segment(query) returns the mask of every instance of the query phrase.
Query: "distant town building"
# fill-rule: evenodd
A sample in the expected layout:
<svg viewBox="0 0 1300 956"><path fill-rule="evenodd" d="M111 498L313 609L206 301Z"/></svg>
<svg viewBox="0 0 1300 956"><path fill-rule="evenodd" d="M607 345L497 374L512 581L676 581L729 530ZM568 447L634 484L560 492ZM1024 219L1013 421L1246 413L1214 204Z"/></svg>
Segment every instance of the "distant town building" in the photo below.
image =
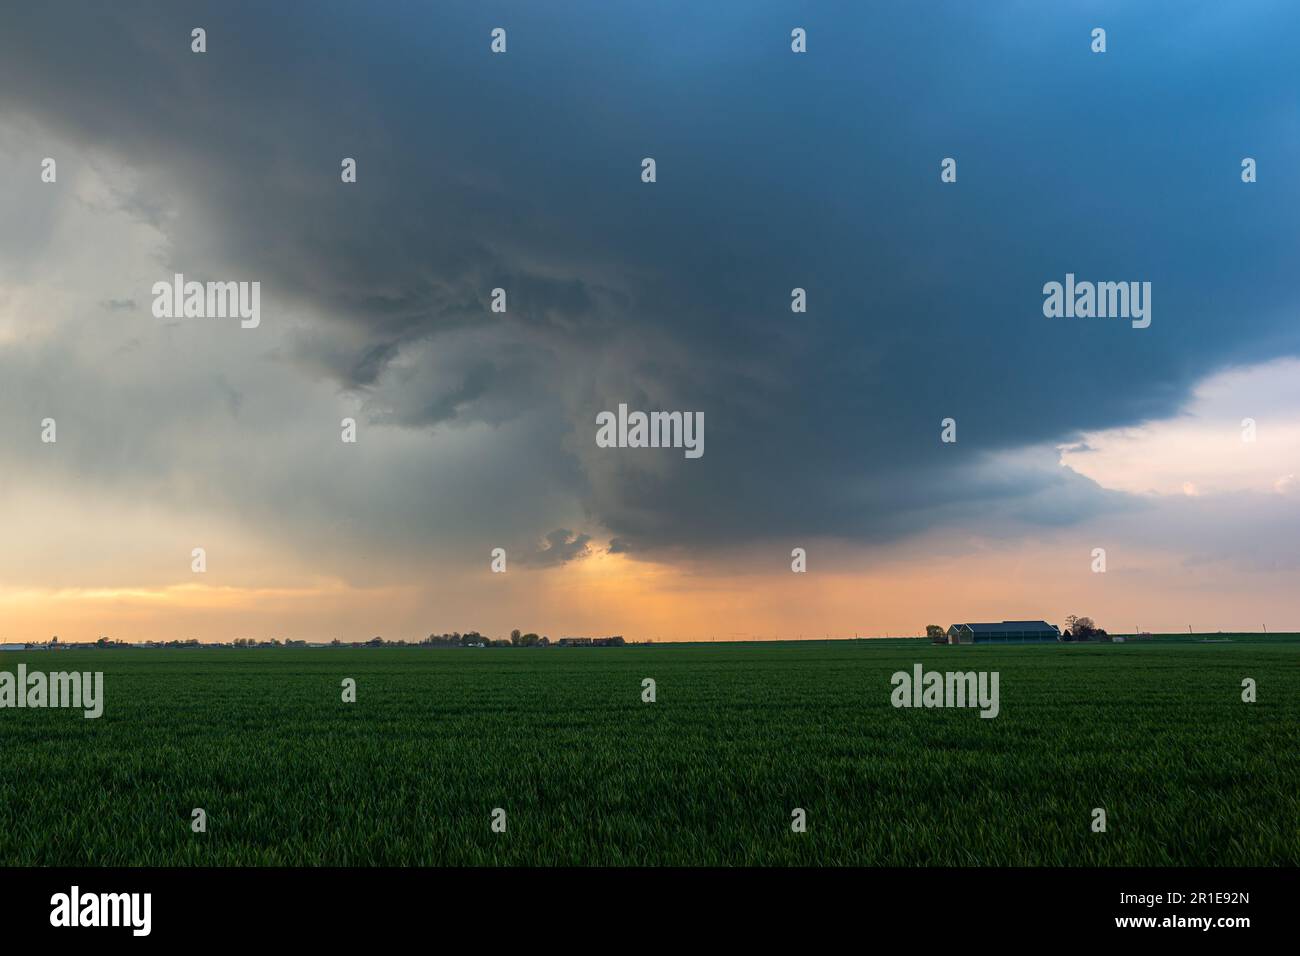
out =
<svg viewBox="0 0 1300 956"><path fill-rule="evenodd" d="M953 644L982 643L1019 643L1056 641L1060 640L1060 633L1058 628L1038 619L1037 621L1005 621L998 623L967 623L951 625L948 631L948 643Z"/></svg>

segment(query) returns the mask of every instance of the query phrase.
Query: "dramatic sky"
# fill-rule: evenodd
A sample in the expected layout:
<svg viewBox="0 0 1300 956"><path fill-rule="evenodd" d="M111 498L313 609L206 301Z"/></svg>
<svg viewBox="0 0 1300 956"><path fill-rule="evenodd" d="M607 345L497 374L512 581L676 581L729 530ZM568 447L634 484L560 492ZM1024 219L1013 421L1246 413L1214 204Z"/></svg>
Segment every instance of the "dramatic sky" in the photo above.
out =
<svg viewBox="0 0 1300 956"><path fill-rule="evenodd" d="M918 633L928 623L1088 614L1110 630L1300 629L1300 6L1284 0L1234 3L486 2L24 4L5 10L0 53L0 639L408 638L465 629L677 639ZM706 452L597 447L595 417L618 406L703 412ZM1151 282L1151 323L1043 316L1043 285L1069 273L1082 280ZM194 281L260 281L261 320L153 317L152 285L179 272ZM207 53L191 53L191 28L207 29ZM790 51L792 28L807 29L807 54ZM490 52L492 28L507 29L507 53ZM792 288L807 289L808 312L791 312ZM357 183L341 182L342 158L357 159ZM807 549L807 573L791 572L792 548ZM494 287L507 289L508 312L490 311ZM957 182L940 182L943 158L957 159ZM1242 183L1242 158L1257 160L1258 182ZM656 159L657 182L641 182L642 158ZM489 570L494 547L507 552L506 574ZM956 419L956 443L940 441L942 419ZM358 420L357 443L340 440L346 417ZM1090 51L1096 26L1107 29L1107 52ZM191 571L193 548L206 549L207 572Z"/></svg>

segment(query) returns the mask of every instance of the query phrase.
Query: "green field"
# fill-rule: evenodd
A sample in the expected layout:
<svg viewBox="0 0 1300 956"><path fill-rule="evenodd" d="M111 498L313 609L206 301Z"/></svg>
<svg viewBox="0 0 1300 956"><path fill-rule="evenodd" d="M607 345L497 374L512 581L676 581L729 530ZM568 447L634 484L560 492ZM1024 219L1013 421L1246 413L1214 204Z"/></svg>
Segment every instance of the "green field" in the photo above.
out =
<svg viewBox="0 0 1300 956"><path fill-rule="evenodd" d="M1300 853L1300 642L1276 637L1220 643L938 647L919 642L668 645L592 649L140 650L5 653L0 669L102 670L106 711L95 721L68 710L0 709L0 862L7 865L738 864L897 865L1297 865ZM917 662L938 670L998 670L1001 716L981 720L976 710L893 709L889 676ZM1108 833L1090 832L1093 807L1107 809ZM1258 681L1258 703L1241 702L1242 677ZM489 816L497 806L507 811L506 833L492 833ZM210 816L207 834L190 831L195 806ZM807 833L791 833L791 810L807 810ZM342 703L340 681L357 680L358 702ZM657 702L641 702L643 677L657 681Z"/></svg>

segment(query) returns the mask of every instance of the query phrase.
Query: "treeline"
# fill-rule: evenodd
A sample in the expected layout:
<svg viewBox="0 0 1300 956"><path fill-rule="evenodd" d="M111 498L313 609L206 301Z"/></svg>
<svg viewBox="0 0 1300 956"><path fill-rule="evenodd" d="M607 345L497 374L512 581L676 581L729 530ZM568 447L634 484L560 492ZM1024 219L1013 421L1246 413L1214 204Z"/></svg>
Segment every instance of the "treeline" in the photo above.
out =
<svg viewBox="0 0 1300 956"><path fill-rule="evenodd" d="M1096 626L1091 618L1084 616L1069 615L1066 619L1067 627L1062 633L1061 640L1067 642L1079 642L1093 640L1109 642L1111 638L1105 630Z"/></svg>
<svg viewBox="0 0 1300 956"><path fill-rule="evenodd" d="M239 638L229 642L202 642L194 639L130 643L103 637L93 642L61 642L57 636L47 643L36 642L26 645L31 648L88 648L111 649L134 648L179 648L222 647L242 649L265 648L301 648L326 646L337 647L543 647L551 645L549 637L532 632L525 633L515 628L508 639L492 639L477 631L464 632L434 633L419 641L389 640L376 636L366 641L344 641L337 638L327 643L275 638L264 640Z"/></svg>

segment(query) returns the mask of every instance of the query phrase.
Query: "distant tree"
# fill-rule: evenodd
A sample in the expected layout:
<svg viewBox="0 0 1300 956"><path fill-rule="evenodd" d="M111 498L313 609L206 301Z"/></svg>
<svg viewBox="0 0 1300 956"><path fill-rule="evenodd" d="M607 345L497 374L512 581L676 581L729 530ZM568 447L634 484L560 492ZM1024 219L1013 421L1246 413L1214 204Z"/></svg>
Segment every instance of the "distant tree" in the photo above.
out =
<svg viewBox="0 0 1300 956"><path fill-rule="evenodd" d="M946 631L941 626L932 624L926 626L926 637L936 644L946 643Z"/></svg>
<svg viewBox="0 0 1300 956"><path fill-rule="evenodd" d="M520 629L513 629L510 634L510 643L515 646L519 646L522 642L522 637Z"/></svg>
<svg viewBox="0 0 1300 956"><path fill-rule="evenodd" d="M1097 627L1091 618L1084 616L1068 615L1066 619L1067 631L1063 639L1078 641L1101 640L1109 640L1108 636L1105 631Z"/></svg>

